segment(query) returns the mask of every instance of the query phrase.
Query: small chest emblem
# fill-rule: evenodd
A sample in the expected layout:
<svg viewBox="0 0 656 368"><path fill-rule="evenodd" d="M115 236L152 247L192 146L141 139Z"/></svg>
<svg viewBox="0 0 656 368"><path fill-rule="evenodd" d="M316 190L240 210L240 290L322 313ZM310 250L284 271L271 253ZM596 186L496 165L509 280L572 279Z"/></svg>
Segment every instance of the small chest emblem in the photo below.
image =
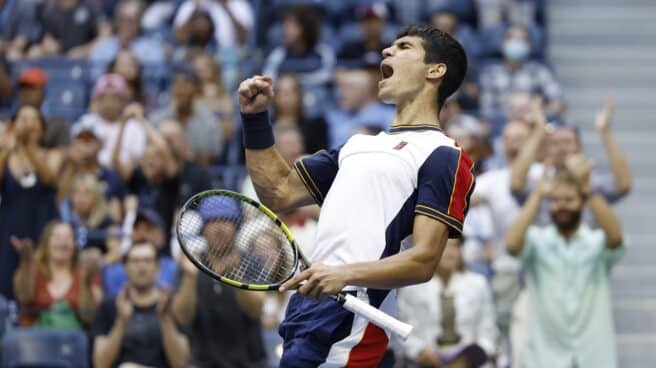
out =
<svg viewBox="0 0 656 368"><path fill-rule="evenodd" d="M400 150L404 148L408 143L409 142L403 141L399 142L394 148L396 150Z"/></svg>

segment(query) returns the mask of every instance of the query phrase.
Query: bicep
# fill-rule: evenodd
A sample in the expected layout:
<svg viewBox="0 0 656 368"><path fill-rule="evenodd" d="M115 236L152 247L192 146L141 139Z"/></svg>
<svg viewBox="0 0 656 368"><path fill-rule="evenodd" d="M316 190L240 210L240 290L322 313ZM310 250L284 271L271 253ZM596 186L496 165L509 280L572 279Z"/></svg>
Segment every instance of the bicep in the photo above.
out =
<svg viewBox="0 0 656 368"><path fill-rule="evenodd" d="M422 214L416 214L413 226L413 250L418 253L419 260L423 263L430 265L432 270L437 266L442 255L443 250L449 237L449 226L444 222Z"/></svg>
<svg viewBox="0 0 656 368"><path fill-rule="evenodd" d="M295 169L290 169L285 190L286 192L287 202L284 207L287 209L296 208L315 204L315 200L307 186L304 183L299 173Z"/></svg>

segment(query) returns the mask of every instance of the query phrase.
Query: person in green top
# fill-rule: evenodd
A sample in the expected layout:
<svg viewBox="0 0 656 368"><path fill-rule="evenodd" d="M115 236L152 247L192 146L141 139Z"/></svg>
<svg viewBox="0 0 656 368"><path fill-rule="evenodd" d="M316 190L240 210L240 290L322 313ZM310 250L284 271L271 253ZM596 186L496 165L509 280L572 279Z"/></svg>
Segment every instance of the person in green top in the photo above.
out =
<svg viewBox="0 0 656 368"><path fill-rule="evenodd" d="M617 356L613 324L610 290L610 278L612 266L621 258L625 250L620 222L604 198L590 189L589 175L592 165L581 156L573 156L569 171L560 171L552 181L542 180L523 207L520 215L507 232L506 241L508 251L523 262L529 305L522 357L523 366L534 368L583 368L591 367L600 368L617 368ZM532 225L542 201L548 197L552 224L543 227ZM593 229L581 222L581 213L585 206L589 207L599 228Z"/></svg>

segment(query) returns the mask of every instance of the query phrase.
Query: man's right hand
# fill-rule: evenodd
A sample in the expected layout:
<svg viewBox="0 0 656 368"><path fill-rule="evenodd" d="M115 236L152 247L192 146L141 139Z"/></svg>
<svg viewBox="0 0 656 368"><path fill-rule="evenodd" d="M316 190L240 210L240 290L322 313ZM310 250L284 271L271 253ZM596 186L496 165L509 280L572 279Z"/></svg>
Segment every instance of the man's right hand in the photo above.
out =
<svg viewBox="0 0 656 368"><path fill-rule="evenodd" d="M245 80L240 84L238 89L240 109L241 112L247 114L252 114L262 112L266 110L274 95L272 84L273 82L272 78L268 76L255 76Z"/></svg>

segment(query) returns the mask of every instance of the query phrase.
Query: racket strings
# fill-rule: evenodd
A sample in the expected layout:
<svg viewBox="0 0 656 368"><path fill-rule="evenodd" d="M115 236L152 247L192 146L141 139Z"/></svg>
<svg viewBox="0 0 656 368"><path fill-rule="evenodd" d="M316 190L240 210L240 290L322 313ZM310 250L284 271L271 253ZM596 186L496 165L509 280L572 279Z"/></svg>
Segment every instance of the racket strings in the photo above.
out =
<svg viewBox="0 0 656 368"><path fill-rule="evenodd" d="M226 195L216 194L200 198L188 204L183 213L178 228L182 245L191 257L217 275L242 283L265 285L277 284L287 279L294 271L297 255L294 248L278 225L270 218L255 206Z"/></svg>

